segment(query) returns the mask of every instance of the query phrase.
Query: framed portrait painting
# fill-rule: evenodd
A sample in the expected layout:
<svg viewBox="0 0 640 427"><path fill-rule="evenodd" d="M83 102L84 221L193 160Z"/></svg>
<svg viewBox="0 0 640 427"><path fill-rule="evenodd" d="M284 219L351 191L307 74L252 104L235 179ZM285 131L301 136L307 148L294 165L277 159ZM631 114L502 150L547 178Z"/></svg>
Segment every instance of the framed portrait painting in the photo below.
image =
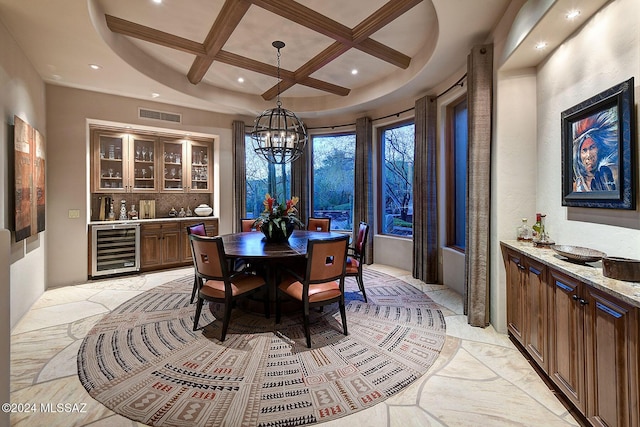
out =
<svg viewBox="0 0 640 427"><path fill-rule="evenodd" d="M561 113L562 157L562 206L624 209L635 209L635 145L634 138L635 134L634 99L634 79L630 79L608 89Z"/></svg>

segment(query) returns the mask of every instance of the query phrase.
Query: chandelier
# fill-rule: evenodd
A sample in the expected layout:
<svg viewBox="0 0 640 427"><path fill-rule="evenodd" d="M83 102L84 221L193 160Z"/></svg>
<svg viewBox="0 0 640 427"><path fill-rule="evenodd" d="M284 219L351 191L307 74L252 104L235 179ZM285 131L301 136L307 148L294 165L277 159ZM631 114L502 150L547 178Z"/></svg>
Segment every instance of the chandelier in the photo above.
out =
<svg viewBox="0 0 640 427"><path fill-rule="evenodd" d="M286 44L281 41L274 41L271 45L277 49L277 72L278 86L276 107L265 111L256 118L253 130L251 134L255 152L265 158L270 164L283 164L291 162L299 158L302 154L308 138L304 124L294 113L281 107L280 92L280 51Z"/></svg>

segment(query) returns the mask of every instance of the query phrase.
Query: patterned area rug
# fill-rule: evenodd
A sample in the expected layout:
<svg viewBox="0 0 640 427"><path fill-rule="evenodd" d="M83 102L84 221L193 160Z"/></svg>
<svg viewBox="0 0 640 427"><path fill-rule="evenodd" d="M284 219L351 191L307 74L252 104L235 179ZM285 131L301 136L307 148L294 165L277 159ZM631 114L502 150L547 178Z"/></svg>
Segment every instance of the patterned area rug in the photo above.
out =
<svg viewBox="0 0 640 427"><path fill-rule="evenodd" d="M78 354L78 373L80 381L91 396L115 412L133 420L156 426L297 426L327 421L348 415L381 402L401 390L426 372L438 356L446 338L444 317L435 304L419 290L394 277L367 269L364 278L369 304L364 304L354 279L347 278L347 319L349 335L343 336L337 304L325 307L323 312L314 311L311 316L312 349L306 347L301 316L296 312L283 314L280 325L261 315L234 308L226 340L219 342L221 323L215 316L220 308L214 303L204 310L199 323L205 328L192 332L195 305L189 303L193 277L189 276L157 287L124 303L102 319L85 338Z"/></svg>

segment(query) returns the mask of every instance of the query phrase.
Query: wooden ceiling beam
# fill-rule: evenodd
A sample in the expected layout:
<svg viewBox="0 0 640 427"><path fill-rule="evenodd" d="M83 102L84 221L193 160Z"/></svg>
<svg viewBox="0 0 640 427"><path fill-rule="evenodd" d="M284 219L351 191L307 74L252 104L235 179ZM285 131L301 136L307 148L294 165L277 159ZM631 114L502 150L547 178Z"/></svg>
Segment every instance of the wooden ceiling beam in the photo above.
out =
<svg viewBox="0 0 640 427"><path fill-rule="evenodd" d="M222 50L216 55L215 60L229 65L277 78L278 74L278 67L267 64L229 52ZM281 88L286 87L288 88L295 84L299 84L338 95L344 96L348 94L350 89L313 78L308 78L297 81L294 73L280 68ZM266 100L274 99L277 95L277 84L274 93L268 98L263 98Z"/></svg>
<svg viewBox="0 0 640 427"><path fill-rule="evenodd" d="M326 36L342 43L348 44L352 44L352 32L350 28L292 0L252 0L253 4L261 8L269 11L275 14Z"/></svg>
<svg viewBox="0 0 640 427"><path fill-rule="evenodd" d="M248 10L251 6L251 2L247 0L226 0L222 8L203 43L207 57L200 56L196 57L187 75L188 79L193 84L199 84L211 66L217 53L221 50Z"/></svg>
<svg viewBox="0 0 640 427"><path fill-rule="evenodd" d="M406 55L372 39L369 38L355 46L355 48L400 68L405 69L410 65L411 57Z"/></svg>
<svg viewBox="0 0 640 427"><path fill-rule="evenodd" d="M203 44L164 32L129 21L109 15L105 15L107 26L113 32L153 43L178 50L198 56L207 54Z"/></svg>
<svg viewBox="0 0 640 427"><path fill-rule="evenodd" d="M352 40L356 45L368 38L373 34L423 1L421 0L390 0L384 5L352 29Z"/></svg>
<svg viewBox="0 0 640 427"><path fill-rule="evenodd" d="M335 42L328 47L299 68L295 72L295 79L292 81L286 81L280 82L280 85L275 85L261 95L266 101L276 97L279 88L281 93L293 86L296 82L300 82L304 79L308 77L313 73L329 63L351 48L339 42Z"/></svg>

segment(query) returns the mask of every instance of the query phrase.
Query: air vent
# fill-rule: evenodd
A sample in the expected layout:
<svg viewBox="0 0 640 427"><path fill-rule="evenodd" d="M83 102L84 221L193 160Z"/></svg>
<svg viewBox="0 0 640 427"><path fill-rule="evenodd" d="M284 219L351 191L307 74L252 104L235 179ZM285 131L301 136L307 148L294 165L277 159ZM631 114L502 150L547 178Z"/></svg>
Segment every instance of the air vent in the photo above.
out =
<svg viewBox="0 0 640 427"><path fill-rule="evenodd" d="M157 120L170 122L175 123L181 123L181 114L175 113L165 112L140 108L139 109L139 118Z"/></svg>

